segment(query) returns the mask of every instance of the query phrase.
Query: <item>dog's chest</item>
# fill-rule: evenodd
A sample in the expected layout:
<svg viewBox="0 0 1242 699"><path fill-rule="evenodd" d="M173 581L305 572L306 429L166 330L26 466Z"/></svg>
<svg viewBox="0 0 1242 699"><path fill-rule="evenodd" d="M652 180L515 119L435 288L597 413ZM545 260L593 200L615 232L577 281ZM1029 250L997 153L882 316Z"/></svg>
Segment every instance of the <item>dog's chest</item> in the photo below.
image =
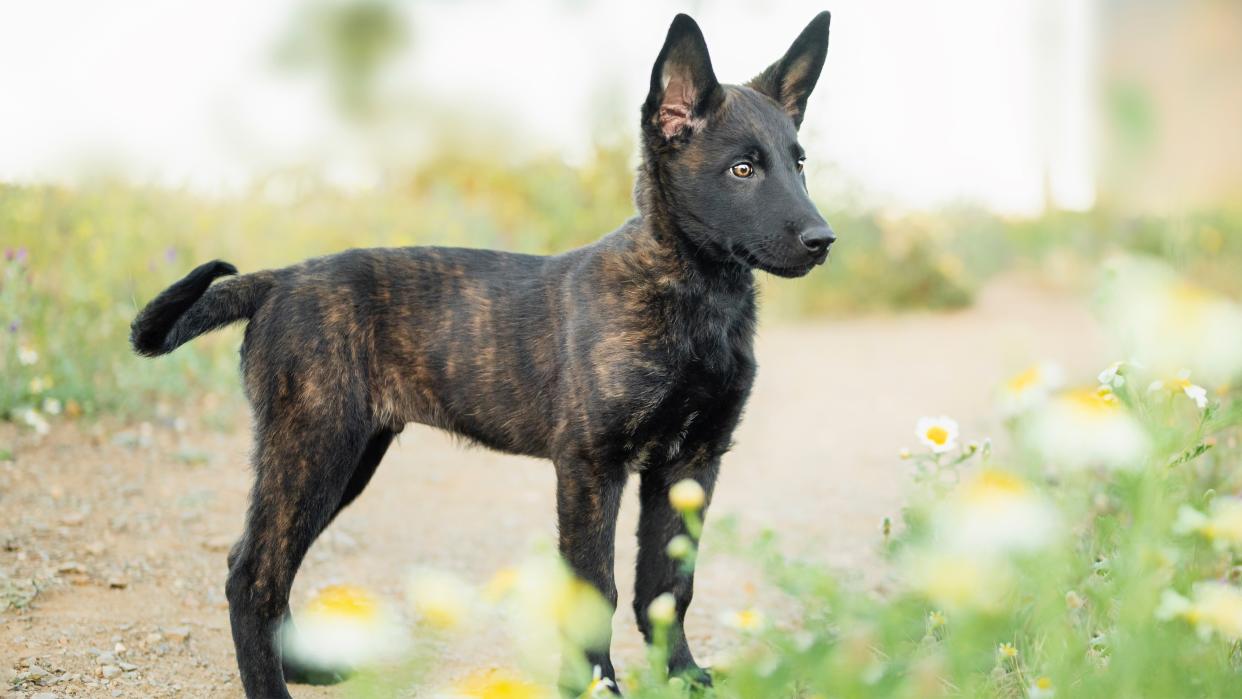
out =
<svg viewBox="0 0 1242 699"><path fill-rule="evenodd" d="M701 458L708 453L718 453L720 444L728 444L753 380L754 368L749 336L722 333L717 337L686 345L684 354L673 359L659 371L652 372L644 390L636 391L629 402L624 434L625 455L623 460L630 471L640 471L679 459Z"/></svg>

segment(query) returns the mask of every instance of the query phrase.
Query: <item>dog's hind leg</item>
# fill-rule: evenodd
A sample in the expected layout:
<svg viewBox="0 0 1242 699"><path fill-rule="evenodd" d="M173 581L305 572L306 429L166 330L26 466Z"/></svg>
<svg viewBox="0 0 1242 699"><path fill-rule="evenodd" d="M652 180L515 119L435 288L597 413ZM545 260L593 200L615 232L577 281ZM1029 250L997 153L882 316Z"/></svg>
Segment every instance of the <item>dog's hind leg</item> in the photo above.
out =
<svg viewBox="0 0 1242 699"><path fill-rule="evenodd" d="M307 415L290 412L280 425L259 425L256 452L256 477L245 532L230 557L231 564L226 589L235 648L242 681L247 697L284 699L288 697L277 638L296 571L312 542L336 513L367 444L366 432L339 419L310 419Z"/></svg>
<svg viewBox="0 0 1242 699"><path fill-rule="evenodd" d="M395 431L385 430L371 437L359 460L334 512L329 519L329 523L364 490L385 454L395 435ZM346 679L349 673L348 668L316 668L297 662L294 658L282 656L284 676L287 683L322 685L336 684ZM283 625L292 628L293 622L291 612L286 604Z"/></svg>
<svg viewBox="0 0 1242 699"><path fill-rule="evenodd" d="M656 597L666 592L672 594L676 603L676 616L668 638L668 668L671 676L682 676L702 684L710 684L710 677L696 663L688 646L684 630L684 619L693 595L693 569L685 570L681 561L674 559L667 554L668 543L676 536L688 534L684 517L671 506L669 499L669 489L681 479L692 478L702 486L707 497L700 516L704 516L715 483L719 465L717 460L701 461L693 459L667 468L647 471L641 475L640 494L641 510L638 531L639 546L634 607L639 628L648 643L653 641L651 623L648 617L648 608Z"/></svg>

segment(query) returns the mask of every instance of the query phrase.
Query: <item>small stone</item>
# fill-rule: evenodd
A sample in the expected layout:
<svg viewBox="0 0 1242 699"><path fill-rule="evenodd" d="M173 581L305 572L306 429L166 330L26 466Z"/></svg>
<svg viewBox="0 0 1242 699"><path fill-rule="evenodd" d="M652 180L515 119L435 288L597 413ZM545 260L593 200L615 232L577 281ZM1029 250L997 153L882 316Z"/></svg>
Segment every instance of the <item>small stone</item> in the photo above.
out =
<svg viewBox="0 0 1242 699"><path fill-rule="evenodd" d="M118 641L114 647L114 652L118 655L124 654L127 650L127 647L122 643Z"/></svg>
<svg viewBox="0 0 1242 699"><path fill-rule="evenodd" d="M113 577L108 580L109 589L124 589L128 586L128 582L126 579L119 577Z"/></svg>
<svg viewBox="0 0 1242 699"><path fill-rule="evenodd" d="M98 653L97 662L100 665L114 664L118 662L117 656L112 652L106 651Z"/></svg>
<svg viewBox="0 0 1242 699"><path fill-rule="evenodd" d="M61 696L59 694L52 692L40 692L32 695L29 699L61 699Z"/></svg>
<svg viewBox="0 0 1242 699"><path fill-rule="evenodd" d="M154 632L147 634L144 640L149 645L154 645L159 643L165 639L162 633L157 632Z"/></svg>
<svg viewBox="0 0 1242 699"><path fill-rule="evenodd" d="M191 632L189 627L185 626L178 626L165 629L164 633L166 637L175 642L183 642L188 640Z"/></svg>
<svg viewBox="0 0 1242 699"><path fill-rule="evenodd" d="M57 567L57 572L61 574L84 574L86 571L85 567L81 564L75 561L68 561L61 564Z"/></svg>
<svg viewBox="0 0 1242 699"><path fill-rule="evenodd" d="M29 664L27 670L24 674L27 679L34 680L36 681L48 675L47 671L40 666L35 664Z"/></svg>
<svg viewBox="0 0 1242 699"><path fill-rule="evenodd" d="M209 551L215 551L219 552L228 551L234 543L234 539L226 536L218 536L205 540L202 544L205 549Z"/></svg>
<svg viewBox="0 0 1242 699"><path fill-rule="evenodd" d="M137 670L139 668L136 664L125 662L119 662L118 665L123 671L128 672Z"/></svg>
<svg viewBox="0 0 1242 699"><path fill-rule="evenodd" d="M61 516L61 523L67 526L78 526L82 524L85 519L85 515L80 512L71 512Z"/></svg>
<svg viewBox="0 0 1242 699"><path fill-rule="evenodd" d="M107 679L115 678L121 674L121 670L117 665L104 665L99 668L98 673L102 678Z"/></svg>

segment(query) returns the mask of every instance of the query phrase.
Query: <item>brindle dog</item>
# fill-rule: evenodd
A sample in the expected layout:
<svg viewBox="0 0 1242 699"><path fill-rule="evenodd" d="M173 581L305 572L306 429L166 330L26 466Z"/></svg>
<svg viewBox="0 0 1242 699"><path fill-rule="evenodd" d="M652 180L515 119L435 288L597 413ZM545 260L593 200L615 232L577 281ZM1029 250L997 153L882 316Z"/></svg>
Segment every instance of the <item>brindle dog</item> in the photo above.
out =
<svg viewBox="0 0 1242 699"><path fill-rule="evenodd" d="M639 214L594 244L552 257L452 248L357 249L281 269L236 276L235 268L219 260L202 265L156 297L132 323L132 345L143 356L163 355L202 333L248 318L240 356L245 392L253 407L255 481L244 534L230 553L227 595L238 663L247 697L288 697L286 682L312 679L304 668L284 666L274 635L288 612L289 591L300 562L317 535L364 489L395 435L409 422L432 425L499 451L550 458L556 467L560 551L568 565L615 606L614 535L619 502L629 473L639 473L641 505L635 609L641 631L652 638L646 608L658 594L672 592L678 613L668 661L670 671L708 682L690 653L681 625L692 595L692 577L665 554L666 544L685 527L666 496L671 484L692 477L710 494L753 382L756 270L797 278L824 262L835 236L808 197L797 131L826 57L830 16L817 15L782 58L744 86L718 84L700 28L686 14L675 17L651 73L650 92L641 110L642 160L634 192ZM613 666L606 648L585 659L613 679Z"/></svg>

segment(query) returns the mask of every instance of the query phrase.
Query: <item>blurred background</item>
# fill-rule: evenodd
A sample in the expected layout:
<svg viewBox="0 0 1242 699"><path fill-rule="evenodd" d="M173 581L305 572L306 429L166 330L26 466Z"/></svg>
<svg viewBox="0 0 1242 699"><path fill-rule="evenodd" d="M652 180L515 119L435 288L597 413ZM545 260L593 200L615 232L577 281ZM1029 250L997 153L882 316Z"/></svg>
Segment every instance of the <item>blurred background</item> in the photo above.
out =
<svg viewBox="0 0 1242 699"><path fill-rule="evenodd" d="M29 294L10 287L3 296L8 319L60 346L84 332L107 347L103 363L58 357L61 397L92 405L119 399L99 395L130 363L117 339L138 303L202 259L221 256L247 269L285 264L348 246L433 243L551 253L594 240L630 215L637 109L671 14L688 10L703 24L720 78L741 83L779 56L819 5L795 2L645 3L640 6L573 0L523 2L358 0L86 3L54 0L0 10L4 106L0 111L0 224L6 248L32 256ZM802 132L811 159L809 187L843 239L830 270L798 284L769 284L766 312L793 318L968 306L987 280L1017 269L1072 287L1110 249L1135 249L1172 259L1212 285L1236 286L1242 182L1241 8L1225 0L965 0L934 5L896 0L842 0L835 5L830 55ZM40 303L82 321L39 328ZM167 385L164 371L144 369L139 394ZM10 374L0 405L8 410L25 398ZM173 362L172 376L186 376L187 366Z"/></svg>
<svg viewBox="0 0 1242 699"><path fill-rule="evenodd" d="M639 105L670 19L681 10L699 20L722 82L743 82L777 59L818 10L834 13L828 59L802 128L810 192L841 238L828 265L799 281L763 278L759 384L720 485L716 509L786 533L810 555L865 578L877 578L873 543L880 520L899 511L906 472L895 456L921 415L957 416L964 442L991 434L996 383L1038 360L1054 359L1077 381L1120 357L1091 314L1091 291L1106 260L1119 253L1154 257L1210 290L1237 299L1242 287L1242 5L1232 0L876 0L616 3L593 0L240 0L45 1L0 5L0 418L0 497L22 505L12 556L0 571L0 601L30 602L17 577L95 584L45 602L58 620L88 619L84 633L101 639L191 629L207 662L173 665L201 696L235 693L220 576L249 485L245 415L235 370L240 328L205 337L154 363L131 356L128 324L147 299L202 261L220 257L249 272L355 246L437 244L553 253L593 241L631 216ZM457 449L442 436L412 428L387 463L373 487L314 550L300 586L346 577L389 591L410 561L427 561L477 580L535 533L551 534L552 469L506 467L511 457ZM741 606L754 588L703 560L701 596ZM17 657L56 643L63 625L35 616L7 649ZM691 631L712 655L715 606L692 610ZM471 538L484 503L501 530ZM617 615L622 648L639 647L627 614ZM633 529L633 503L627 501L621 531ZM623 539L618 560L633 557L633 543ZM141 620L122 631L112 619Z"/></svg>

